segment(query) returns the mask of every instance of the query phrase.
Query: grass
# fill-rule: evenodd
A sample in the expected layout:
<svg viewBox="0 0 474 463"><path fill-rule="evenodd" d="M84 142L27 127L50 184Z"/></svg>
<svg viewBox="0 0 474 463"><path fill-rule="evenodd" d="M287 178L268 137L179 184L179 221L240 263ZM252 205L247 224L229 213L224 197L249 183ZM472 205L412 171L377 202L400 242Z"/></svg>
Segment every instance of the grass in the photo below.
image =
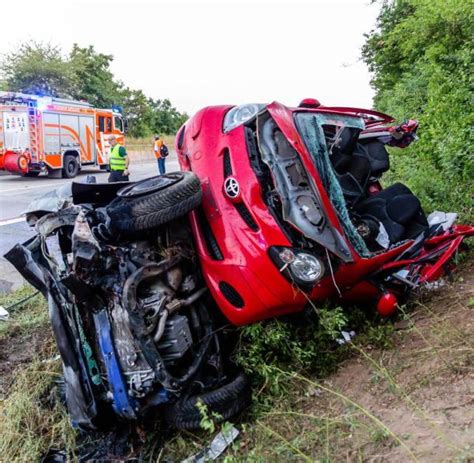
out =
<svg viewBox="0 0 474 463"><path fill-rule="evenodd" d="M436 296L419 300L399 312L404 326L401 330L391 321L383 322L360 309L346 311L336 308L318 308L318 313L310 312L301 319L273 320L243 328L236 360L250 373L254 383L254 405L239 420L240 436L225 453L224 462L309 461L331 462L379 460L396 461L426 461L424 454L435 448L439 460L466 462L473 456L473 439L469 440L461 417L469 408L453 408L452 402L465 400L468 395L469 379L474 367L469 318L472 314L472 284L458 274L458 282ZM19 372L6 400L0 402L0 453L5 461L37 461L49 447L57 447L73 452L76 436L62 405L48 401L54 378L60 373L59 361L51 360L56 351L49 340L28 367ZM199 452L223 426L212 422L213 417L206 415L202 431L175 433L162 446L163 430L144 432L141 455L149 461L177 461ZM2 329L0 336L28 335L37 323L46 324L45 304L39 295L16 311ZM337 348L334 340L343 328L355 329L358 336L350 343ZM26 288L0 301L5 306L31 294L31 288ZM437 407L426 397L441 397ZM474 267L467 261L468 273Z"/></svg>
<svg viewBox="0 0 474 463"><path fill-rule="evenodd" d="M14 379L5 399L0 399L0 461L30 462L41 460L47 450L53 447L64 448L68 452L73 450L75 445L75 434L64 406L58 401L53 399L54 380L60 377L61 365L51 333L47 330L48 320L47 304L42 295L38 294L23 304L11 309L9 321L0 322L0 342L10 350L15 351L15 345L22 347L29 342L34 332L45 329L46 335L38 352L31 352L31 357L26 366L13 373ZM0 296L0 305L6 308L36 293L32 286L26 286L7 295Z"/></svg>
<svg viewBox="0 0 474 463"><path fill-rule="evenodd" d="M142 151L153 150L153 145L154 139L152 135L148 137L136 138L126 137L126 143L127 149L131 150ZM174 145L175 135L164 135L163 137L166 144L170 150L174 150Z"/></svg>
<svg viewBox="0 0 474 463"><path fill-rule="evenodd" d="M254 405L240 423L241 436L226 453L225 462L308 461L332 462L347 461L451 461L468 462L474 455L474 438L469 431L469 391L472 386L468 381L474 369L472 339L472 303L473 283L465 283L462 276L458 276L458 281L453 289L401 309L400 317L407 322L402 330L396 329L393 322L379 323L368 320L359 325L356 340L340 349L343 353L340 358L329 349L319 349L320 356L307 363L298 356L299 349L306 350L304 329L298 328L302 343L296 346L292 331L275 321L265 324L264 329L252 328L248 350L244 353L259 383L254 389ZM211 437L205 432L177 434L161 451L159 461L178 461L196 452L209 443ZM318 325L313 325L314 332L319 332ZM329 374L332 369L337 369L337 373ZM473 272L471 263L467 272ZM310 368L313 361L317 368ZM287 361L293 355L294 362Z"/></svg>
<svg viewBox="0 0 474 463"><path fill-rule="evenodd" d="M26 302L11 309L9 319L4 322L0 322L0 340L6 337L13 336L21 336L48 324L48 313L46 300L39 294ZM36 291L33 287L26 285L20 289L6 295L0 295L0 306L6 308L34 294Z"/></svg>
<svg viewBox="0 0 474 463"><path fill-rule="evenodd" d="M75 432L72 427L65 408L56 400L52 399L51 393L55 378L59 377L61 371L60 360L50 360L55 351L53 345L49 344L35 358L30 365L16 375L15 382L6 400L0 401L0 437L0 453L2 461L19 461L28 462L39 461L50 448L62 448L72 455L75 445Z"/></svg>

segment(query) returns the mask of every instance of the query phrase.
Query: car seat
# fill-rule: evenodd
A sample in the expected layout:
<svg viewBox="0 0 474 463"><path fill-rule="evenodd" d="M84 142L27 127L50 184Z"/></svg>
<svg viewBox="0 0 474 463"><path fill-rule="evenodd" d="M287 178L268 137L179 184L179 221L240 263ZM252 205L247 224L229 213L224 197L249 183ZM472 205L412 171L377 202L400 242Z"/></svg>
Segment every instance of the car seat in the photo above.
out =
<svg viewBox="0 0 474 463"><path fill-rule="evenodd" d="M367 196L367 187L370 179L378 179L390 168L389 155L383 143L375 139L371 139L358 141L360 130L352 128L345 127L338 135L330 149L330 158L339 180L344 195L349 205L353 205Z"/></svg>
<svg viewBox="0 0 474 463"><path fill-rule="evenodd" d="M397 183L365 199L355 206L355 210L363 222L365 220L371 221L376 220L382 223L388 235L391 244L407 239L414 238L428 228L428 222L417 197L413 194L409 188L400 183Z"/></svg>
<svg viewBox="0 0 474 463"><path fill-rule="evenodd" d="M358 153L356 149L358 144L357 140L360 130L346 127L338 135L330 149L330 158L340 184L343 193L346 200L349 205L353 205L362 198L366 196L366 191L371 172L370 162L365 153Z"/></svg>
<svg viewBox="0 0 474 463"><path fill-rule="evenodd" d="M367 186L371 180L380 178L390 167L389 155L383 143L378 140L370 139L359 142L358 137L360 130L351 128L344 128L339 134L330 149L331 162L335 170L345 198L348 204L362 222L366 224L370 232L366 240L370 245L370 241L374 241L378 233L377 223L382 223L386 230L391 244L407 239L413 238L428 228L428 222L417 197L404 185L400 183L395 184L369 197Z"/></svg>

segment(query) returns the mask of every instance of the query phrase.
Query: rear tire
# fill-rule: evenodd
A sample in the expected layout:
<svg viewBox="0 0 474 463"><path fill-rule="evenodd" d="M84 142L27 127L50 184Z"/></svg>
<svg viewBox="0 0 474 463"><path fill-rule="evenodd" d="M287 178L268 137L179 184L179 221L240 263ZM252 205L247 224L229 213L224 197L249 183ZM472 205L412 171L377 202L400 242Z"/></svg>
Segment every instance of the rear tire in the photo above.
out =
<svg viewBox="0 0 474 463"><path fill-rule="evenodd" d="M79 171L79 164L76 156L71 155L67 155L65 156L64 157L64 162L63 166L62 173L63 178L72 178L76 177L76 176Z"/></svg>
<svg viewBox="0 0 474 463"><path fill-rule="evenodd" d="M175 172L150 178L125 187L117 193L118 198L111 203L107 209L113 228L126 232L141 231L155 228L183 216L198 206L201 201L202 193L199 178L191 172Z"/></svg>
<svg viewBox="0 0 474 463"><path fill-rule="evenodd" d="M186 430L199 429L202 417L196 405L197 401L201 401L207 406L209 413L216 413L221 416L216 421L225 421L240 413L251 404L251 391L250 382L247 376L243 373L239 373L232 381L212 391L177 400L178 401L166 407L165 412L165 419L168 425L176 429Z"/></svg>

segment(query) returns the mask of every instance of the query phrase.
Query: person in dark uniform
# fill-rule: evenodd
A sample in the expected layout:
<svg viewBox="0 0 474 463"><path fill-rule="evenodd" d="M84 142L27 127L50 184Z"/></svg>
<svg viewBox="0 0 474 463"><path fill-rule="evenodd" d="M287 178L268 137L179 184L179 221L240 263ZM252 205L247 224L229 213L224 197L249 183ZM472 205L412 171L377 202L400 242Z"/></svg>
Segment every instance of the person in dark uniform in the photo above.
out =
<svg viewBox="0 0 474 463"><path fill-rule="evenodd" d="M111 146L109 163L110 167L110 173L109 177L108 182L112 182L129 181L129 158L126 151L124 147L118 143L115 136L111 136L109 139L110 146Z"/></svg>

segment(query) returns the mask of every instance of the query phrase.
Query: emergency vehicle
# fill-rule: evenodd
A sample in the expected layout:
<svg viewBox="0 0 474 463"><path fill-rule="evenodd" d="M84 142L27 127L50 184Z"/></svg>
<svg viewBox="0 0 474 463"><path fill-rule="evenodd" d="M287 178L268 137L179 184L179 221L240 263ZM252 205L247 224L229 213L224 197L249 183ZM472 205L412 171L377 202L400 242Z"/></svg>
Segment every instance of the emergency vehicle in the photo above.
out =
<svg viewBox="0 0 474 463"><path fill-rule="evenodd" d="M126 122L120 112L110 109L96 109L86 102L2 91L0 95L0 170L5 170L13 174L35 177L44 172L53 177L74 178L83 166L99 166L102 170L107 168L110 149L108 139L110 135L115 135L120 144L124 144L124 134L126 130Z"/></svg>

